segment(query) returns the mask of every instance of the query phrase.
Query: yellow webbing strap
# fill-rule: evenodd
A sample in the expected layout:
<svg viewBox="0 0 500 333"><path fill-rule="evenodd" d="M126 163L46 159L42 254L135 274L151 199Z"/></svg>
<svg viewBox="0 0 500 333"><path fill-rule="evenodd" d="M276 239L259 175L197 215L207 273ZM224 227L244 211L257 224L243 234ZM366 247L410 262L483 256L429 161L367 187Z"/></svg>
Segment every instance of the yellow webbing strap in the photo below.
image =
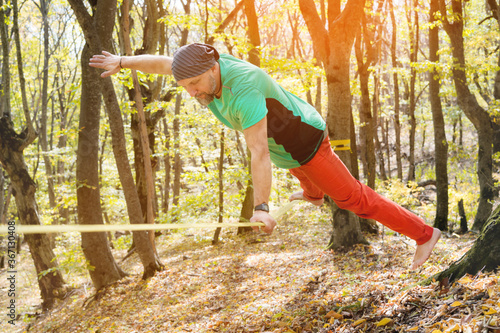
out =
<svg viewBox="0 0 500 333"><path fill-rule="evenodd" d="M334 151L341 150L349 150L351 149L350 144L351 140L349 139L345 139L347 140L330 140L330 143Z"/></svg>
<svg viewBox="0 0 500 333"><path fill-rule="evenodd" d="M128 230L132 231L151 230L164 230L171 229L194 228L208 228L264 226L262 222L244 222L240 223L197 223L175 224L124 224L116 225L102 224L80 225L23 225L0 225L0 234L16 233L21 234L62 233L63 232L98 232L119 231ZM293 201L284 205L274 214L271 215L276 219L277 219L293 207L298 201Z"/></svg>

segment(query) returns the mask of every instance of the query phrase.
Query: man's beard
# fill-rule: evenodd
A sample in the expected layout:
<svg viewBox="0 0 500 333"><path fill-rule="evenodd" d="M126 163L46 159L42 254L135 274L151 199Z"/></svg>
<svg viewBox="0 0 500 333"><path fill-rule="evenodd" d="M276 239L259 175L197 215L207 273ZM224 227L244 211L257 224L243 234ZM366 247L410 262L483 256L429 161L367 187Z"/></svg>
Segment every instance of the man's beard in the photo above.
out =
<svg viewBox="0 0 500 333"><path fill-rule="evenodd" d="M215 99L216 95L216 82L215 78L211 75L209 75L210 85L209 92L207 93L198 93L195 97L200 104L204 106L207 106Z"/></svg>

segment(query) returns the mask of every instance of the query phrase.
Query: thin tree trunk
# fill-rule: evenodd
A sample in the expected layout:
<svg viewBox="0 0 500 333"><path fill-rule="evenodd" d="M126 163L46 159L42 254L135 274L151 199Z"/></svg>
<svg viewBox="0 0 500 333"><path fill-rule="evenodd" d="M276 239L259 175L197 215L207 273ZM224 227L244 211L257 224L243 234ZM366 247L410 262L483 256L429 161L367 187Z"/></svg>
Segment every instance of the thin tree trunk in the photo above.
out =
<svg viewBox="0 0 500 333"><path fill-rule="evenodd" d="M219 200L218 204L219 208L218 217L218 222L223 224L224 200L224 181L223 177L224 173L224 153L225 133L224 129L221 130L220 145L220 151L218 167L218 174L219 196ZM219 241L219 236L222 228L217 228L214 234L214 239L213 237L212 245L216 245Z"/></svg>
<svg viewBox="0 0 500 333"><path fill-rule="evenodd" d="M2 52L3 56L2 61L2 80L0 86L0 118L4 116L11 117L10 94L10 71L9 56L10 52L9 48L10 44L9 40L8 33L7 19L5 15L5 10L3 9L4 1L0 0L0 22L2 22L0 25L0 36L2 47Z"/></svg>
<svg viewBox="0 0 500 333"><path fill-rule="evenodd" d="M374 124L369 89L369 68L373 60L373 51L369 49L371 41L367 29L366 24L363 24L363 37L359 31L356 39L355 46L361 94L361 100L359 112L360 122L361 159L363 162L363 172L367 185L373 189L375 186L375 156L374 133ZM362 49L362 42L369 46ZM368 38L368 42L364 40Z"/></svg>
<svg viewBox="0 0 500 333"><path fill-rule="evenodd" d="M248 23L248 29L247 33L249 42L253 46L248 53L248 61L256 66L260 67L260 53L258 49L260 46L260 34L258 24L258 20L255 8L255 0L243 0L244 4L244 8ZM248 221L253 216L254 208L254 196L253 183L251 175L251 155L250 150L247 150L249 180L247 183L247 187L240 214L240 221ZM239 227L237 233L240 234L252 231L251 227Z"/></svg>
<svg viewBox="0 0 500 333"><path fill-rule="evenodd" d="M448 230L448 175L447 171L448 147L445 132L445 124L442 109L441 100L439 94L440 88L439 75L436 67L439 65L439 31L438 26L433 24L436 20L435 16L438 12L439 0L431 0L430 6L429 53L429 60L435 64L429 74L429 91L432 114L433 118L436 171L437 203L436 214L434 222L434 227L438 228L443 231Z"/></svg>
<svg viewBox="0 0 500 333"><path fill-rule="evenodd" d="M47 182L47 188L49 199L49 204L51 208L56 208L56 199L54 189L52 162L50 156L46 153L49 151L47 135L47 126L48 96L49 62L50 55L49 54L49 32L48 15L50 0L41 0L38 6L42 16L43 44L43 62L42 79L41 102L41 114L40 121L39 142L43 152L44 152L43 157Z"/></svg>
<svg viewBox="0 0 500 333"><path fill-rule="evenodd" d="M165 215L169 209L170 189L171 175L170 176L171 170L171 166L170 157L171 159L170 150L170 134L169 130L168 125L165 119L163 119L163 123L165 139L165 145L164 166L165 170L164 191L164 196L162 208Z"/></svg>
<svg viewBox="0 0 500 333"><path fill-rule="evenodd" d="M403 180L402 158L401 153L401 135L400 112L400 101L399 80L397 72L395 69L399 67L397 60L397 23L395 17L393 5L393 0L389 0L390 12L392 27L391 57L392 61L392 67L394 71L393 75L394 95L394 123L396 147L396 156L397 172L397 176L399 180Z"/></svg>
<svg viewBox="0 0 500 333"><path fill-rule="evenodd" d="M415 146L416 124L415 110L416 108L416 95L415 91L416 79L416 69L411 65L410 74L409 99L409 105L408 112L410 120L409 147L409 167L407 181L415 181ZM417 0L412 0L411 8L408 19L409 24L411 24L410 29L410 63L416 63L418 59L419 39L419 22L417 4ZM414 13L414 19L412 24L410 14Z"/></svg>

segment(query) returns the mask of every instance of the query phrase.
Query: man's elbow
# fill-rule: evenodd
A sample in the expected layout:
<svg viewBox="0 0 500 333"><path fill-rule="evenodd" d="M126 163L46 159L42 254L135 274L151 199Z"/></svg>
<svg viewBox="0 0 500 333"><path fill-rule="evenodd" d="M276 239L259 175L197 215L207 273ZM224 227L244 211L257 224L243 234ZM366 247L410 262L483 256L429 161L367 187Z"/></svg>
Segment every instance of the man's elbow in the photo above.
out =
<svg viewBox="0 0 500 333"><path fill-rule="evenodd" d="M260 160L260 161L264 160L268 160L270 159L270 155L269 150L266 146L265 148L261 148L251 149L252 159Z"/></svg>

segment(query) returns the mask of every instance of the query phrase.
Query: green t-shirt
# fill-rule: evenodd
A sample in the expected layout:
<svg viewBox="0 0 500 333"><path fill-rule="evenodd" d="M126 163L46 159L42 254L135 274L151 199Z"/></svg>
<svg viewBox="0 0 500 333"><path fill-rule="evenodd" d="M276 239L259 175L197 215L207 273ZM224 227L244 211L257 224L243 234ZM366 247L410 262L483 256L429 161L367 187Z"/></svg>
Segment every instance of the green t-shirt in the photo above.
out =
<svg viewBox="0 0 500 333"><path fill-rule="evenodd" d="M249 63L226 54L221 54L218 61L220 66L222 85L222 95L219 99L215 99L209 104L209 108L219 120L229 127L241 131L254 125L267 116L267 122L268 142L271 160L278 167L288 169L298 167L306 163L312 159L324 137L325 123L320 114L311 105L279 86L272 78L259 68Z"/></svg>

